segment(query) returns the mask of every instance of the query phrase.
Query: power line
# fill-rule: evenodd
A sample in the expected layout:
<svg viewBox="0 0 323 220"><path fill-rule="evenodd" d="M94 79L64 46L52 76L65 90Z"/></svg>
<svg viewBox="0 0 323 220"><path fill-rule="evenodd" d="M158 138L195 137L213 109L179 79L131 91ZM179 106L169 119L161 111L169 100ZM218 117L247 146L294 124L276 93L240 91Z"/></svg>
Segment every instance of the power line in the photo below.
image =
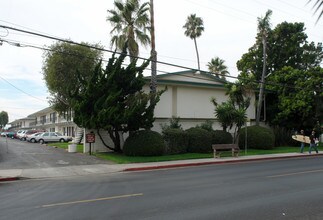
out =
<svg viewBox="0 0 323 220"><path fill-rule="evenodd" d="M81 46L105 52L120 54L123 54L120 52L114 51L102 48L100 48L93 46L75 42L71 40L67 40L59 38L49 36L41 34L23 30L11 27L0 25L0 28L7 28L12 30L26 33L39 36L46 38L52 39L57 41L61 41L63 42ZM184 66L178 65L160 61L157 61L157 63L165 65L179 68L193 71L198 72L199 70L192 68L191 68ZM297 87L285 84L271 83L266 82L265 84L269 85L280 86L296 89L303 89L305 88ZM225 76L228 78L238 79L242 79L247 80L254 83L260 83L260 81L231 76ZM141 59L147 61L152 61L149 59L138 56L134 58ZM39 49L44 49L44 48L33 46L29 46ZM22 46L19 44L17 44L13 46ZM207 73L211 74L211 73L207 71L202 72ZM191 76L188 76L181 75L179 76L189 77ZM44 50L50 50L48 48ZM163 71L161 72L165 72L167 71ZM125 55L128 56L130 55Z"/></svg>
<svg viewBox="0 0 323 220"><path fill-rule="evenodd" d="M16 89L25 94L31 97L41 101L43 102L47 102L45 100L41 99L30 94L17 87L5 79L1 76L0 75L0 79L1 79Z"/></svg>

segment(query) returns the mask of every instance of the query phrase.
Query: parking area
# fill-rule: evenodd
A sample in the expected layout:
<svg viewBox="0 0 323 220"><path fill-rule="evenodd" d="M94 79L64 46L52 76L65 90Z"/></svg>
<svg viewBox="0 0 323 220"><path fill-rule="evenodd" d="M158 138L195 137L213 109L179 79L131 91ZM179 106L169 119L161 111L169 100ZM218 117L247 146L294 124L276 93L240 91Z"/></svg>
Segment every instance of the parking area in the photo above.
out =
<svg viewBox="0 0 323 220"><path fill-rule="evenodd" d="M0 137L0 169L26 169L43 168L58 167L71 166L82 165L105 164L114 164L111 162L106 161L87 154L77 153L68 153L66 150L36 143L30 143L25 141L21 141L17 139L12 139L4 137Z"/></svg>

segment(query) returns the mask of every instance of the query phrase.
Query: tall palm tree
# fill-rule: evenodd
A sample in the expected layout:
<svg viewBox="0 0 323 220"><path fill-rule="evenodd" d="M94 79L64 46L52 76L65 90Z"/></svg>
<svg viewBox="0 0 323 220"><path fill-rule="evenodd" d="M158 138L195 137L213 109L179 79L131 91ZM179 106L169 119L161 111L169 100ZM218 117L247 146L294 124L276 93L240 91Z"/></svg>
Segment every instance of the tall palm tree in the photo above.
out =
<svg viewBox="0 0 323 220"><path fill-rule="evenodd" d="M112 36L111 42L111 47L115 46L117 49L121 50L127 43L129 54L132 59L138 56L139 50L138 42L145 46L150 44L150 37L146 33L150 28L150 21L148 12L149 10L149 3L147 2L140 5L140 0L125 0L125 2L122 0L115 0L114 2L115 10L107 10L109 14L107 19L111 24L113 28L110 33Z"/></svg>
<svg viewBox="0 0 323 220"><path fill-rule="evenodd" d="M214 74L218 77L220 78L225 79L225 76L229 74L227 67L224 63L224 62L226 62L218 57L214 57L216 58L212 58L210 62L208 62L207 66L209 71Z"/></svg>
<svg viewBox="0 0 323 220"><path fill-rule="evenodd" d="M315 8L314 14L316 14L321 8L321 12L320 12L318 17L316 23L319 21L323 14L323 0L316 0L313 6L313 8ZM311 2L312 2L312 0L308 0L308 3L307 4Z"/></svg>
<svg viewBox="0 0 323 220"><path fill-rule="evenodd" d="M196 38L200 37L202 33L204 30L203 22L202 18L196 16L196 14L191 14L189 17L188 15L185 25L182 27L186 29L184 33L187 37L189 37L194 40L195 47L197 56L198 68L198 70L200 70L200 66L199 55L196 40Z"/></svg>
<svg viewBox="0 0 323 220"><path fill-rule="evenodd" d="M270 10L268 10L263 18L259 18L258 16L258 24L257 29L258 27L258 33L261 38L262 43L263 47L263 67L260 85L259 97L257 106L256 119L256 125L259 125L261 110L262 110L262 106L264 87L266 71L266 66L267 52L266 54L267 39L268 33L270 30L271 25L269 19L270 21L270 16L272 15L272 11Z"/></svg>

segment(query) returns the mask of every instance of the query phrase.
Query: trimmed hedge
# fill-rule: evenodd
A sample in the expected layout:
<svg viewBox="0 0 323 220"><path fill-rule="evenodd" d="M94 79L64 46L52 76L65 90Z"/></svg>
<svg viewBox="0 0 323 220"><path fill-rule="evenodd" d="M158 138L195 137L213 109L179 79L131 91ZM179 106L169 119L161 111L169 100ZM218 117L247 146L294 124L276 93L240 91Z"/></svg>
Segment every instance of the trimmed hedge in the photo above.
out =
<svg viewBox="0 0 323 220"><path fill-rule="evenodd" d="M228 132L221 130L216 130L212 132L211 131L212 137L212 144L231 144L233 143L233 139L231 134Z"/></svg>
<svg viewBox="0 0 323 220"><path fill-rule="evenodd" d="M194 127L196 128L191 128L186 130L188 137L188 146L187 151L191 153L208 153L212 152L212 136L211 132L205 130L205 129Z"/></svg>
<svg viewBox="0 0 323 220"><path fill-rule="evenodd" d="M186 132L181 129L175 128L170 128L163 131L163 137L166 145L165 150L165 154L176 154L185 153L187 152L188 140L188 136Z"/></svg>
<svg viewBox="0 0 323 220"><path fill-rule="evenodd" d="M127 138L124 144L123 151L125 155L130 156L158 156L163 155L165 147L165 144L161 135L157 132L149 130L142 130L133 133Z"/></svg>
<svg viewBox="0 0 323 220"><path fill-rule="evenodd" d="M270 129L264 127L258 126L250 126L248 127L247 128L247 147L253 149L273 149L275 145L275 137L274 132ZM239 141L239 145L240 149L245 149L245 133L246 129L242 128L240 131Z"/></svg>

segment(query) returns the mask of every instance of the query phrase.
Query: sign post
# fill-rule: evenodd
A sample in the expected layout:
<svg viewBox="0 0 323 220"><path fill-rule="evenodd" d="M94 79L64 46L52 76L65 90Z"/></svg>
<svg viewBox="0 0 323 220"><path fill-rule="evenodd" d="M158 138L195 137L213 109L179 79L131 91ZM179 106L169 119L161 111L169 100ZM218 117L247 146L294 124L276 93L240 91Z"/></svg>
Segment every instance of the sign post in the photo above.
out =
<svg viewBox="0 0 323 220"><path fill-rule="evenodd" d="M91 147L92 143L95 143L95 135L92 131L91 133L86 134L86 143L89 143L89 153L91 156Z"/></svg>

